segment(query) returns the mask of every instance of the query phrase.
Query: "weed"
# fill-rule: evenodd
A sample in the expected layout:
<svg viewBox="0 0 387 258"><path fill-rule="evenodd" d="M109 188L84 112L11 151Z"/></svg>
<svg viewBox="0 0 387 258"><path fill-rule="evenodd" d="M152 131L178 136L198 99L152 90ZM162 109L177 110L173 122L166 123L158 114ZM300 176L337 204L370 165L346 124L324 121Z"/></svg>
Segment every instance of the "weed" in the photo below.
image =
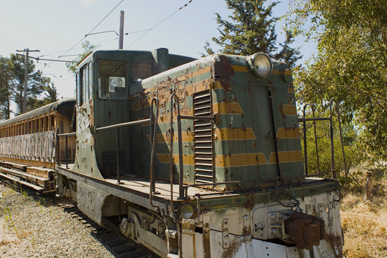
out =
<svg viewBox="0 0 387 258"><path fill-rule="evenodd" d="M385 198L379 197L375 197L372 202L368 201L364 203L361 193L350 193L345 196L341 205L342 210L341 215L342 226L344 231L345 241L343 253L344 257L387 257L387 242L384 240L387 233L387 211Z"/></svg>
<svg viewBox="0 0 387 258"><path fill-rule="evenodd" d="M32 236L31 241L32 248L34 248L36 243L35 237L33 237Z"/></svg>

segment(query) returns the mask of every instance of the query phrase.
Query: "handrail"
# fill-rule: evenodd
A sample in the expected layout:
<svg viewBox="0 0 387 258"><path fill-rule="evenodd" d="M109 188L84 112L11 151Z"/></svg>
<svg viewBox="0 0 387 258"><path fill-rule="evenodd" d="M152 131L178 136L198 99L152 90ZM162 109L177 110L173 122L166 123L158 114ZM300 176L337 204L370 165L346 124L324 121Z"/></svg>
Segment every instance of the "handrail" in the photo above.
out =
<svg viewBox="0 0 387 258"><path fill-rule="evenodd" d="M340 135L341 144L343 157L344 166L345 176L345 181L347 181L348 171L347 172L346 160L344 147L343 140L342 129L341 124L340 113L338 107L338 102L337 100L332 98L330 102L335 102L336 109L338 122Z"/></svg>
<svg viewBox="0 0 387 258"><path fill-rule="evenodd" d="M150 110L151 108L151 112L150 121L151 119L150 126L150 137L151 141L150 145L151 149L150 172L150 188L149 197L150 205L153 207L159 207L156 205L154 205L152 199L155 192L155 187L154 166L154 158L155 152L156 132L156 128L158 119L159 111L159 101L157 97L154 97L152 100ZM156 117L154 117L153 112L153 106L154 102L156 105ZM153 124L153 129L152 126L152 122Z"/></svg>
<svg viewBox="0 0 387 258"><path fill-rule="evenodd" d="M171 96L170 111L171 115L170 124L170 200L170 208L172 212L173 210L173 106L175 98L177 99L177 104L179 100L177 96L175 93L172 93ZM178 105L177 111L179 117L179 107ZM182 173L182 171L179 172Z"/></svg>
<svg viewBox="0 0 387 258"><path fill-rule="evenodd" d="M56 134L57 148L57 162L59 166L60 164L60 154L59 141L59 137L65 137L65 153L66 169L68 169L68 137L71 136L76 136L76 132L72 132L68 133ZM57 128L57 132L59 129L60 128Z"/></svg>
<svg viewBox="0 0 387 258"><path fill-rule="evenodd" d="M134 121L128 122L116 124L102 127L96 128L95 129L96 131L108 129L119 127L130 126L134 125L141 124L148 122L150 122L151 119L149 118L147 119L138 120Z"/></svg>
<svg viewBox="0 0 387 258"><path fill-rule="evenodd" d="M333 119L332 104L335 103L335 104L339 126L340 138L344 165L345 175L347 178L347 171L345 155L343 140L341 124L340 115L337 100L331 99L329 103L329 110L330 114L329 117L315 118L314 108L315 108L313 104L305 104L303 110L303 118L298 119L299 122L303 122L304 130L304 138L305 172L306 176L308 176L307 159L306 135L306 121L314 121L314 131L315 137L316 151L318 166L318 174L321 174L319 163L318 151L317 140L317 135L315 121L330 121L330 131L331 151L330 149L331 155L331 171L335 180L337 179L335 167L334 156L334 148ZM313 118L305 118L306 114L306 107L311 105L312 109Z"/></svg>
<svg viewBox="0 0 387 258"><path fill-rule="evenodd" d="M75 136L76 134L76 132L72 132L68 133L58 134L56 135L60 137L63 136Z"/></svg>
<svg viewBox="0 0 387 258"><path fill-rule="evenodd" d="M320 165L319 160L318 147L317 134L316 125L315 110L315 106L312 104L307 103L307 104L304 105L303 110L303 116L302 123L303 121L304 141L304 147L305 167L305 173L306 177L308 174L308 170L307 147L307 139L306 135L307 135L306 121L313 121L314 127L314 136L315 140L316 154L318 170L318 174L320 174ZM306 109L309 105L310 106L312 110L312 120L307 120L305 116L306 116ZM326 119L329 120L331 119Z"/></svg>
<svg viewBox="0 0 387 258"><path fill-rule="evenodd" d="M120 180L119 161L119 156L120 146L119 141L120 143L119 134L119 129L120 127L136 125L142 124L148 122L152 121L151 120L150 118L146 119L145 119L128 122L111 125L97 128L95 128L95 131L98 131L103 130L116 128L116 156L117 176L117 183L120 184Z"/></svg>

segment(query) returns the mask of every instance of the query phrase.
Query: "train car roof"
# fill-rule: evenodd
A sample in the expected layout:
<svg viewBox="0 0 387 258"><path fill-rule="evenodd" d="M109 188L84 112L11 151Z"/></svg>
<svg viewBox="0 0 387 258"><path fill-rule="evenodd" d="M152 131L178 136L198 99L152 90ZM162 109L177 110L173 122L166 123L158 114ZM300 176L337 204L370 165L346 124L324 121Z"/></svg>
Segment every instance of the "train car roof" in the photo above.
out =
<svg viewBox="0 0 387 258"><path fill-rule="evenodd" d="M68 108L74 106L76 101L73 97L69 99L63 99L33 110L17 116L13 118L0 122L0 127L1 127L26 120L28 120L46 114L52 111L58 111L59 113L68 117L71 117L72 113L72 109L70 114Z"/></svg>
<svg viewBox="0 0 387 258"><path fill-rule="evenodd" d="M160 49L155 49L151 51L145 50L139 50L119 49L101 49L95 50L91 52L78 63L77 64L77 71L86 63L93 59L95 55L111 55L112 53L131 54L151 54L155 51L159 50L164 48L158 48ZM193 61L197 59L195 58L182 55L172 54L168 52L168 56L174 58L183 58L187 59L187 62Z"/></svg>

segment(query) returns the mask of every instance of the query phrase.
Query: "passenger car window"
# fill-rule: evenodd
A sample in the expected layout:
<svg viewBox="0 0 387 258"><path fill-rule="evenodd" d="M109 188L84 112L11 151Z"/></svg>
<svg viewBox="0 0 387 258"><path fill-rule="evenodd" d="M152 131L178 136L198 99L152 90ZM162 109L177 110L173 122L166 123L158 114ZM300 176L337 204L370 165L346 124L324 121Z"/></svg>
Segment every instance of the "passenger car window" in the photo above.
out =
<svg viewBox="0 0 387 258"><path fill-rule="evenodd" d="M126 62L121 61L105 60L98 60L98 74L99 96L102 99L124 99L127 97L126 74Z"/></svg>

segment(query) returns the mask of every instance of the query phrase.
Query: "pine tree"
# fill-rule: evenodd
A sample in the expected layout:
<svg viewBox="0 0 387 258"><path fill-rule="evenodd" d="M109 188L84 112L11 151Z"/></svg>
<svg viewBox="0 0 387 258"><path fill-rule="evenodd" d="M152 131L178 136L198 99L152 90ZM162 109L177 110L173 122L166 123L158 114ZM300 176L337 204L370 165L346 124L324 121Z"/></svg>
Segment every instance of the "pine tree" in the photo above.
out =
<svg viewBox="0 0 387 258"><path fill-rule="evenodd" d="M272 10L279 2L272 2L265 8L265 0L226 0L227 8L234 11L227 19L223 19L219 13L216 13L220 36L211 38L215 43L221 47L221 52L226 54L249 55L259 52L265 53L273 58L285 61L291 66L295 65L296 61L301 58L300 53L298 49L294 49L289 46L294 40L290 32L286 32L287 37L284 43L278 43L277 42L277 35L275 31L275 26L279 19L272 16ZM207 41L205 48L207 54L213 54L214 52ZM283 48L277 53L278 48L277 43Z"/></svg>
<svg viewBox="0 0 387 258"><path fill-rule="evenodd" d="M10 107L11 106L10 77L11 77L10 72L8 68L9 64L9 59L2 57L0 57L0 120L10 119L11 110Z"/></svg>
<svg viewBox="0 0 387 258"><path fill-rule="evenodd" d="M9 119L11 114L11 113L20 114L23 103L25 72L25 58L17 55L11 55L10 58L0 57L0 120ZM27 111L29 111L56 100L51 95L56 94L56 90L53 84L50 88L50 78L44 77L41 71L36 71L35 66L32 60L29 60L27 94ZM18 108L17 112L11 111L11 101L15 103ZM39 99L43 93L47 95L43 100Z"/></svg>

